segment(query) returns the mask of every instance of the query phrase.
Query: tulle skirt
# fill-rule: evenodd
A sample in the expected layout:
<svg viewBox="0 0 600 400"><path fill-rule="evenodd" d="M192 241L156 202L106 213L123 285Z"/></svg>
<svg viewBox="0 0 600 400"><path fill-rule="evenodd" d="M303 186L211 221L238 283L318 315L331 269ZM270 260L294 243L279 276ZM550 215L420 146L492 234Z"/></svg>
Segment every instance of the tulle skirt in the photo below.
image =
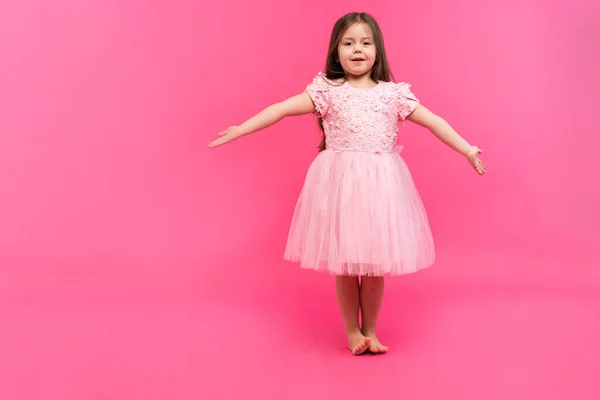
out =
<svg viewBox="0 0 600 400"><path fill-rule="evenodd" d="M377 153L325 150L319 153L309 168L293 214L284 255L285 260L299 263L301 267L337 275L364 276L404 275L433 265L435 257L434 244L426 212L407 166L398 153Z"/></svg>

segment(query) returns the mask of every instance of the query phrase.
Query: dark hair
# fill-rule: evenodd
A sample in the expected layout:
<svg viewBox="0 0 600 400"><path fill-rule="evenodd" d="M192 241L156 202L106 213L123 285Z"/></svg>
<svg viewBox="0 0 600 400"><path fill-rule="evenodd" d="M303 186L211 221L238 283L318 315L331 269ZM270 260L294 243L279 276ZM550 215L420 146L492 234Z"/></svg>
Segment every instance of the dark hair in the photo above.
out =
<svg viewBox="0 0 600 400"><path fill-rule="evenodd" d="M374 64L370 74L371 79L376 82L383 81L388 82L394 79L389 66L384 44L383 36L377 22L370 14L363 12L353 12L345 15L338 19L334 25L331 33L325 68L325 73L328 79L333 80L346 79L346 75L338 58L338 50L339 44L346 30L352 25L356 23L363 23L368 26L372 35L376 51L376 56ZM321 116L318 117L319 126L322 132L322 140L318 147L319 152L324 150L326 146L326 141Z"/></svg>

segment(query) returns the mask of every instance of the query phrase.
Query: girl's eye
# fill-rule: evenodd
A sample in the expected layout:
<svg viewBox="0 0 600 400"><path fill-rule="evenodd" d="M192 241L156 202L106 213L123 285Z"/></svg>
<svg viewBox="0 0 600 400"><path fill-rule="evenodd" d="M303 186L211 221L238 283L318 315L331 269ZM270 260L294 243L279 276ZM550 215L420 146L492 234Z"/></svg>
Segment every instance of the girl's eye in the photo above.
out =
<svg viewBox="0 0 600 400"><path fill-rule="evenodd" d="M348 46L352 45L352 42L344 42L343 44L344 46ZM363 44L368 46L372 45L372 42L364 42Z"/></svg>

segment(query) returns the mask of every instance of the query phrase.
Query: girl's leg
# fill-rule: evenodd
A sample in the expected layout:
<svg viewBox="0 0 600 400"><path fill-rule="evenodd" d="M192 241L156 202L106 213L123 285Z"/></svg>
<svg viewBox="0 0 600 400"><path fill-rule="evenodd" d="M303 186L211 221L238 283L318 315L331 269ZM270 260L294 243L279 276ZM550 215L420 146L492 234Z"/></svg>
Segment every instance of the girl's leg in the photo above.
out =
<svg viewBox="0 0 600 400"><path fill-rule="evenodd" d="M359 283L357 277L347 276L336 276L336 293L338 302L343 319L346 333L350 349L354 355L360 354L367 350L371 343L371 339L364 336L360 330L359 319L359 308L360 304L359 291Z"/></svg>
<svg viewBox="0 0 600 400"><path fill-rule="evenodd" d="M362 314L362 332L365 337L372 339L368 349L372 352L377 353L387 352L388 348L380 343L376 335L376 327L383 298L384 290L384 277L375 277L363 276L360 288L360 306Z"/></svg>

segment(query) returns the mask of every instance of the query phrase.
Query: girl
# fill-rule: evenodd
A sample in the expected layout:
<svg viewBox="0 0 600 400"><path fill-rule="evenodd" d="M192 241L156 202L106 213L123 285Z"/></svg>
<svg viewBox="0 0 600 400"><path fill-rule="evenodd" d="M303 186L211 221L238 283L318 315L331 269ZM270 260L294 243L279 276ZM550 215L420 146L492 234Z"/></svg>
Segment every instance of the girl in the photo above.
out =
<svg viewBox="0 0 600 400"><path fill-rule="evenodd" d="M336 294L351 352L356 355L369 351L373 353L385 353L389 348L380 342L375 332L384 291L384 275L399 275L412 273L432 265L435 257L433 240L424 207L405 163L395 150L399 120L408 120L428 129L445 144L464 156L478 174L485 175L485 169L478 156L480 149L467 143L447 122L424 107L413 93L408 83L393 81L386 55L382 34L376 21L367 13L350 13L338 19L332 30L325 71L318 73L303 92L266 108L239 126L233 126L218 134L218 138L208 145L213 148L268 127L286 117L314 113L323 132L318 154L309 168L294 212L283 259L298 262L303 267L336 275Z"/></svg>

